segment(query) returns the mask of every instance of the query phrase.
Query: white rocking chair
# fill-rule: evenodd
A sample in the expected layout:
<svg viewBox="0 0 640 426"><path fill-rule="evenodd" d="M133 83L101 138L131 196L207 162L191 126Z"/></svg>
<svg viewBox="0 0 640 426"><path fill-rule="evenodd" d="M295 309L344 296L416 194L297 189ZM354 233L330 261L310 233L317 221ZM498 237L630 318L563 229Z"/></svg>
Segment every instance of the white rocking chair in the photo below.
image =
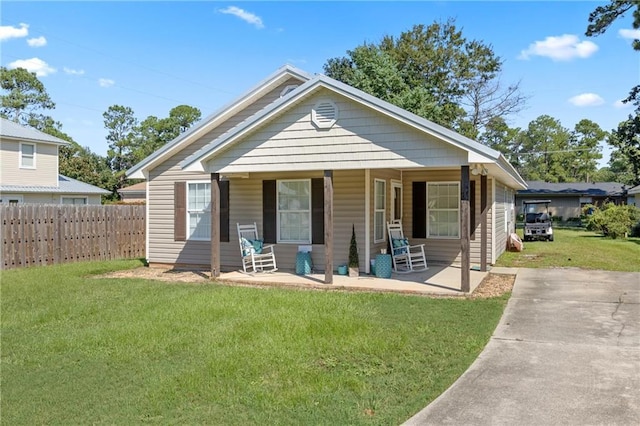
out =
<svg viewBox="0 0 640 426"><path fill-rule="evenodd" d="M237 225L239 242L242 258L242 265L245 273L268 272L273 272L277 270L275 256L272 245L263 246L263 240L259 238L256 223L245 225L238 224Z"/></svg>
<svg viewBox="0 0 640 426"><path fill-rule="evenodd" d="M387 222L388 233L392 259L393 268L396 273L407 273L428 270L427 262L424 250L424 244L414 245L410 245L408 239L404 236L401 223L399 221Z"/></svg>

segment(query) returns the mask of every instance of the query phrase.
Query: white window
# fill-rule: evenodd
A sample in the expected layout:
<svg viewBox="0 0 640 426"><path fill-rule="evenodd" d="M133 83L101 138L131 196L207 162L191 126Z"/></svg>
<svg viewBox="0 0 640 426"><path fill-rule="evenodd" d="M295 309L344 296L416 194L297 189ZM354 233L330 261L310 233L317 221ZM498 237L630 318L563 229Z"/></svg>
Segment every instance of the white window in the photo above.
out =
<svg viewBox="0 0 640 426"><path fill-rule="evenodd" d="M20 168L30 168L32 169L36 167L36 155L35 144L24 143L20 143Z"/></svg>
<svg viewBox="0 0 640 426"><path fill-rule="evenodd" d="M187 214L188 238L195 240L209 240L211 235L211 202L210 197L211 193L210 186L210 182L188 182L187 205Z"/></svg>
<svg viewBox="0 0 640 426"><path fill-rule="evenodd" d="M383 180L375 179L374 184L374 242L381 242L385 240L385 231L386 209L386 182Z"/></svg>
<svg viewBox="0 0 640 426"><path fill-rule="evenodd" d="M449 238L459 238L460 232L460 222L459 207L460 197L459 182L445 182L441 183L427 183L427 205L428 209L427 214L428 237Z"/></svg>
<svg viewBox="0 0 640 426"><path fill-rule="evenodd" d="M61 197L61 203L65 205L86 205L87 203L87 198L85 197Z"/></svg>
<svg viewBox="0 0 640 426"><path fill-rule="evenodd" d="M311 180L281 180L277 182L277 200L278 242L305 243L311 243Z"/></svg>

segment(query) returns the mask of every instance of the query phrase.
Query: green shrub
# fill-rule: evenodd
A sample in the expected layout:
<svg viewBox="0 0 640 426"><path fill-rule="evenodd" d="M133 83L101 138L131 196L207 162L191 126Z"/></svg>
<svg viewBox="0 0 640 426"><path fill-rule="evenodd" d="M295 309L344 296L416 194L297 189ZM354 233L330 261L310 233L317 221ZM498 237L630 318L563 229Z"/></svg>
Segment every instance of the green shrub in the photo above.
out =
<svg viewBox="0 0 640 426"><path fill-rule="evenodd" d="M617 206L613 203L606 203L600 207L598 206L588 205L583 208L584 212L592 211L592 213L586 216L586 221L587 229L602 233L603 235L614 239L621 237L625 238L631 231L632 225L640 219L640 210L634 206L622 205Z"/></svg>

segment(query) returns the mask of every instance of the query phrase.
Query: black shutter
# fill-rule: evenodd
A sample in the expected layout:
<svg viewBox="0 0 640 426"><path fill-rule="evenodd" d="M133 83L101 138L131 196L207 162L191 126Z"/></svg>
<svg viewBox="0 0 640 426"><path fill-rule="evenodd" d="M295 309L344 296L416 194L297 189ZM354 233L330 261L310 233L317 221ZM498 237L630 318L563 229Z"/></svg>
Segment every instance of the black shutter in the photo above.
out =
<svg viewBox="0 0 640 426"><path fill-rule="evenodd" d="M311 180L312 220L312 244L324 244L324 178L315 178Z"/></svg>
<svg viewBox="0 0 640 426"><path fill-rule="evenodd" d="M186 182L174 182L174 241L186 241L186 190Z"/></svg>
<svg viewBox="0 0 640 426"><path fill-rule="evenodd" d="M476 223L475 219L476 209L476 182L472 180L470 183L470 239L475 241L475 235Z"/></svg>
<svg viewBox="0 0 640 426"><path fill-rule="evenodd" d="M229 225L229 183L228 179L223 181L219 181L220 197L220 242L229 242L229 236L230 232Z"/></svg>
<svg viewBox="0 0 640 426"><path fill-rule="evenodd" d="M263 180L263 237L265 243L277 243L277 208L276 204L277 200L276 193L276 180Z"/></svg>
<svg viewBox="0 0 640 426"><path fill-rule="evenodd" d="M427 207L426 192L426 182L412 182L412 197L413 219L412 228L413 232L412 234L413 238L426 238L427 231L426 230Z"/></svg>

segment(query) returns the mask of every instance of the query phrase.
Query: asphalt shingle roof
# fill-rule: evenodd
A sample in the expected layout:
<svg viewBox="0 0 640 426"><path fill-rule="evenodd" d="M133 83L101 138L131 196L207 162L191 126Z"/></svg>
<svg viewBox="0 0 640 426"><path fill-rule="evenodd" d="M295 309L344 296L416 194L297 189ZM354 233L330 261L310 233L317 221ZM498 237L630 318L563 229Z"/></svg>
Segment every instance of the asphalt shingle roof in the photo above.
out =
<svg viewBox="0 0 640 426"><path fill-rule="evenodd" d="M551 195L568 194L598 196L605 196L622 195L624 185L616 182L608 182L586 183L582 182L568 183L552 183L540 181L527 181L528 189L524 190L519 190L517 194L545 195L543 194Z"/></svg>

